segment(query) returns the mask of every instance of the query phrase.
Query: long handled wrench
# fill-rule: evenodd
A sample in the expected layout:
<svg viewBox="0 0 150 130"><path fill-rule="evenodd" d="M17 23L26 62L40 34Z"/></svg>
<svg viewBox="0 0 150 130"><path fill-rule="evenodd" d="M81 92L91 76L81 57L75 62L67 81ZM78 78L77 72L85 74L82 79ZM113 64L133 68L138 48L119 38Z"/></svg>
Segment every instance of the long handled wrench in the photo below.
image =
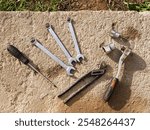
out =
<svg viewBox="0 0 150 130"><path fill-rule="evenodd" d="M71 76L71 74L72 76L75 69L74 67L66 65L66 64L53 54L47 49L43 46L41 44L37 39L32 38L31 41L32 45L33 44L40 49L46 54L59 64L67 71L67 74Z"/></svg>
<svg viewBox="0 0 150 130"><path fill-rule="evenodd" d="M77 40L76 36L73 25L72 26L72 21L69 17L67 20L69 29L74 43L75 49L77 53L76 59L78 62L82 62L80 61L84 59L83 53L82 55L77 41Z"/></svg>
<svg viewBox="0 0 150 130"><path fill-rule="evenodd" d="M47 23L46 26L47 29L51 34L55 40L56 42L64 53L68 60L68 64L70 65L74 65L74 64L76 61L76 59L71 56L71 55L62 42L58 36L53 29L52 25L49 25L49 23Z"/></svg>
<svg viewBox="0 0 150 130"><path fill-rule="evenodd" d="M129 55L131 53L131 49L127 48L126 48L121 56L119 60L118 66L118 70L117 74L112 80L110 85L107 89L105 93L103 98L106 103L110 98L114 90L119 82L119 77L121 70L123 64L125 60Z"/></svg>

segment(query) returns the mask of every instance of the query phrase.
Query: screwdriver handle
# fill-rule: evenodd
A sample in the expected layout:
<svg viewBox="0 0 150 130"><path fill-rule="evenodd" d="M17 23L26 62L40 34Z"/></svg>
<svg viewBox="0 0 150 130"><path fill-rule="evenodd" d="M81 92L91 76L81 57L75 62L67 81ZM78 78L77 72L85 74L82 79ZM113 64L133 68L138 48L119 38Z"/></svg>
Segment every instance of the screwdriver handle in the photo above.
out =
<svg viewBox="0 0 150 130"><path fill-rule="evenodd" d="M26 65L30 62L28 58L24 56L24 54L18 50L15 46L11 45L10 44L7 48L8 52L20 61Z"/></svg>
<svg viewBox="0 0 150 130"><path fill-rule="evenodd" d="M119 81L117 78L113 78L110 85L109 86L106 91L103 97L103 99L105 102L109 102L108 101L110 98L113 92Z"/></svg>

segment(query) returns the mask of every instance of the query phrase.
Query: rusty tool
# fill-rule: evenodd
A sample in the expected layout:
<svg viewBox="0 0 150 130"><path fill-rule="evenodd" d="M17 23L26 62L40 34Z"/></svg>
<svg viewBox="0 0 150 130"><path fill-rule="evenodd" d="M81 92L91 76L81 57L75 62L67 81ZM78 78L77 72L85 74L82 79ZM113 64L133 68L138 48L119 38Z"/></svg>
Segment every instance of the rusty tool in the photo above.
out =
<svg viewBox="0 0 150 130"><path fill-rule="evenodd" d="M94 70L93 70L84 75L80 78L73 84L64 91L59 94L58 96L59 98L65 94L70 90L76 85L82 81L83 80L90 77L93 77L91 81L87 83L82 86L76 91L74 92L64 100L64 103L67 103L69 101L78 94L90 85L99 78L105 74L107 65L106 66L105 62L102 62L99 68L100 69Z"/></svg>
<svg viewBox="0 0 150 130"><path fill-rule="evenodd" d="M117 75L113 78L105 93L104 94L103 99L105 102L109 102L108 101L113 93L114 90L119 82L119 77L121 70L123 64L126 58L130 55L131 51L131 49L129 48L124 48L123 54L121 56L119 60L118 67Z"/></svg>
<svg viewBox="0 0 150 130"><path fill-rule="evenodd" d="M40 72L36 66L28 59L30 58L28 58L20 51L14 46L13 45L9 45L7 48L7 49L9 53L20 61L24 64L28 66L33 70L41 75L52 84L53 84L53 86L57 88L57 86L44 75Z"/></svg>

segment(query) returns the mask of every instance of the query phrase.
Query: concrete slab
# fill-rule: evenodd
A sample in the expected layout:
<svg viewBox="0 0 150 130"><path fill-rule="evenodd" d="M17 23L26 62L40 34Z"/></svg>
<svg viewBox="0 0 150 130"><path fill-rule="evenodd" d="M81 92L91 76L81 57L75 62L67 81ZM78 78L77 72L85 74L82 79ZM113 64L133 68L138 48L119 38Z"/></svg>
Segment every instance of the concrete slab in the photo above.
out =
<svg viewBox="0 0 150 130"><path fill-rule="evenodd" d="M122 12L100 11L79 11L75 12L29 12L0 12L0 69L0 112L150 112L150 12L145 12L141 13L135 12ZM65 71L56 63L38 49L32 46L31 47L30 38L34 37L41 41L44 45L65 62L67 62L67 60L58 46L45 28L45 24L48 22L52 24L55 28L55 30L72 55L76 57L76 53L74 49L66 21L68 15L75 21L74 25L78 38L81 49L87 60L81 64L77 64L76 67L78 71L75 74L75 78L67 76ZM126 46L130 46L133 50L133 54L127 59L124 68L126 69L122 73L120 86L116 90L109 103L105 103L101 100L106 89L106 86L117 70L118 52L117 50L108 56L105 54L99 46L102 42L109 43L110 39L108 34L111 29L112 23L116 23L116 29L130 39ZM106 75L105 75L77 96L67 105L63 104L63 101L57 97L60 91L66 88L78 78L89 71L97 68L97 64L101 63L101 61L105 61L109 66ZM28 56L41 70L45 75L49 75L50 79L58 86L57 90L39 75L35 75L32 70L20 63L7 52L6 48L9 43L13 44ZM114 40L111 41L119 48L122 43Z"/></svg>

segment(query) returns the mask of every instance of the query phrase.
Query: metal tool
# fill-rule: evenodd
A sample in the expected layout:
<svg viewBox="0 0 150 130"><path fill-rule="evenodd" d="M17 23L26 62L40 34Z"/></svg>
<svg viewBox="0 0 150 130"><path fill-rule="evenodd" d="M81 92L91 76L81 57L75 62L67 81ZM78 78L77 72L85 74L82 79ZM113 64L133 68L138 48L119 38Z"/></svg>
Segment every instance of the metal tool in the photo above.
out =
<svg viewBox="0 0 150 130"><path fill-rule="evenodd" d="M119 82L119 77L121 70L123 64L125 60L129 55L131 53L131 49L130 48L126 48L121 56L119 60L118 66L118 70L116 76L112 79L111 83L108 87L105 93L103 98L106 103L110 98L114 90Z"/></svg>
<svg viewBox="0 0 150 130"><path fill-rule="evenodd" d="M91 71L88 73L84 75L80 78L73 84L64 91L59 94L58 97L60 97L67 93L68 91L72 89L72 88L83 80L90 77L93 77L91 81L88 82L81 87L76 91L74 92L64 100L64 103L67 103L69 101L75 96L87 87L92 84L92 83L103 75L104 75L106 71L106 67L107 67L105 63L103 61L101 65L99 68L99 69Z"/></svg>
<svg viewBox="0 0 150 130"><path fill-rule="evenodd" d="M84 59L83 53L82 55L81 52L79 48L79 47L76 36L73 25L72 26L72 21L69 17L67 20L70 32L74 43L75 49L77 53L76 59L78 62L82 62L80 61Z"/></svg>
<svg viewBox="0 0 150 130"><path fill-rule="evenodd" d="M76 59L72 57L68 50L67 49L62 42L58 36L54 31L52 25L49 25L49 23L47 23L46 26L47 29L51 34L55 40L56 42L64 53L68 60L68 64L70 65L74 65L76 63Z"/></svg>
<svg viewBox="0 0 150 130"><path fill-rule="evenodd" d="M24 64L28 66L33 70L41 75L52 84L55 85L53 86L57 88L57 86L44 75L37 69L39 68L36 68L34 64L21 52L14 46L13 45L9 45L7 48L8 52L20 61Z"/></svg>
<svg viewBox="0 0 150 130"><path fill-rule="evenodd" d="M33 44L40 49L46 54L59 64L66 70L68 75L72 76L75 69L74 67L66 65L66 64L53 54L47 49L42 45L41 44L37 39L33 38L31 40L32 45Z"/></svg>
<svg viewBox="0 0 150 130"><path fill-rule="evenodd" d="M103 46L102 45L103 50L107 53L105 54L108 54L114 50L115 48L115 44L114 43L110 43L110 44Z"/></svg>
<svg viewBox="0 0 150 130"><path fill-rule="evenodd" d="M110 33L110 36L113 38L117 38L121 37L121 34L116 31L113 29L112 29Z"/></svg>

